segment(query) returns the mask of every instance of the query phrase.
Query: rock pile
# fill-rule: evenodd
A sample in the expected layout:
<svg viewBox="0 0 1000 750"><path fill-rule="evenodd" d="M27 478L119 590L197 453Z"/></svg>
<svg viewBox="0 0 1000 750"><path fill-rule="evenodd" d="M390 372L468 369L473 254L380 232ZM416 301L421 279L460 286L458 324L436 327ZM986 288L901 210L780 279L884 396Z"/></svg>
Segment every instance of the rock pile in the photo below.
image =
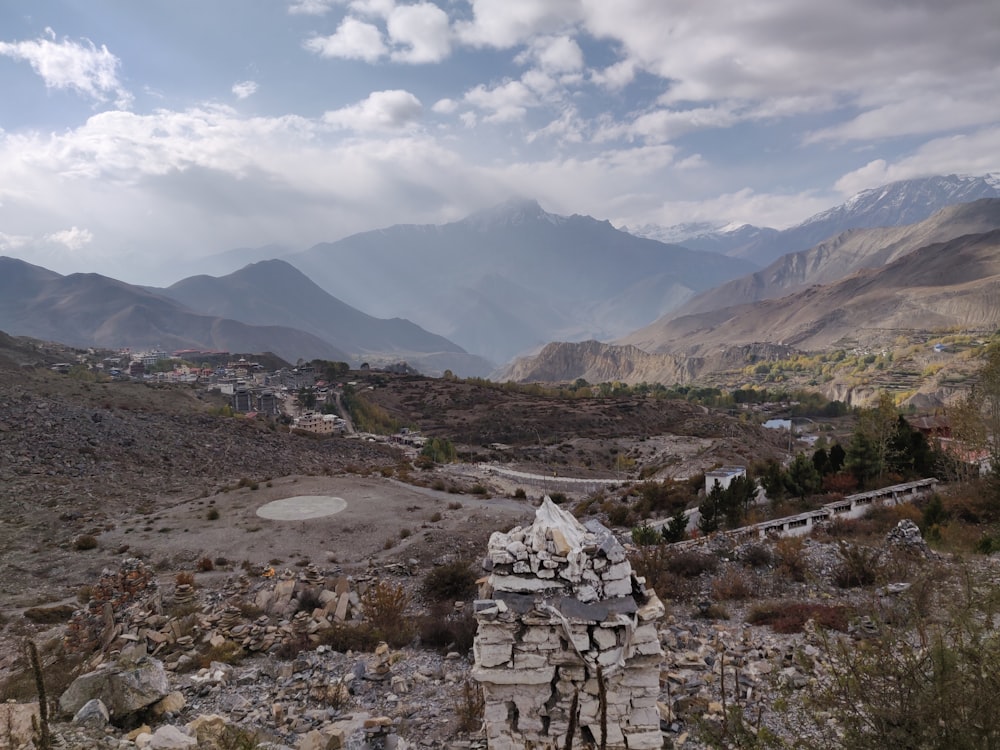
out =
<svg viewBox="0 0 1000 750"><path fill-rule="evenodd" d="M645 589L644 580L634 575L623 548L610 531L594 520L585 526L545 498L532 526L492 535L489 542L489 598L476 601L477 632L473 677L483 685L485 701L484 719L489 746L494 750L534 747L540 750L561 748L578 739L610 748L661 748L662 742L657 704L662 653L655 623L665 611L655 592Z"/></svg>

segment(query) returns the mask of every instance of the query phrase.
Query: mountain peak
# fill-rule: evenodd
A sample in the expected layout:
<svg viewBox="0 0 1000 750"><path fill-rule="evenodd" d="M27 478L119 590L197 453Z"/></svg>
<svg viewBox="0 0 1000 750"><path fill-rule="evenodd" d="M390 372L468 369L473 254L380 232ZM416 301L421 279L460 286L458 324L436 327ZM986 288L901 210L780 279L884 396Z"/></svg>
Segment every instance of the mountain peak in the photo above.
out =
<svg viewBox="0 0 1000 750"><path fill-rule="evenodd" d="M545 221L552 223L562 223L563 218L544 211L537 200L525 198L511 198L504 202L494 206L472 214L462 221L481 231L487 231L501 227L510 226L518 226Z"/></svg>

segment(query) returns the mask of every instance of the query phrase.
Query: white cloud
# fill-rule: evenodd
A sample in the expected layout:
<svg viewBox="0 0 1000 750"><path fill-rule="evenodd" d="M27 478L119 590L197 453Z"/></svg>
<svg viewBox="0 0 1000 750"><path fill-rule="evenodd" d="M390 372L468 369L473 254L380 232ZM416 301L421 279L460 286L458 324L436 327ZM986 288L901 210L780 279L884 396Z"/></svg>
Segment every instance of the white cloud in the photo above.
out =
<svg viewBox="0 0 1000 750"><path fill-rule="evenodd" d="M304 43L306 49L327 58L356 59L371 63L376 62L388 52L383 40L382 34L378 27L352 17L347 17L340 24L334 34L325 37L321 36L312 37Z"/></svg>
<svg viewBox="0 0 1000 750"><path fill-rule="evenodd" d="M324 114L324 121L331 126L364 132L367 131L398 130L410 128L419 120L423 108L418 98L408 91L400 90L375 91L365 100L357 104Z"/></svg>
<svg viewBox="0 0 1000 750"><path fill-rule="evenodd" d="M32 240L31 236L19 235L10 235L0 231L0 252L9 252L18 250L30 244Z"/></svg>
<svg viewBox="0 0 1000 750"><path fill-rule="evenodd" d="M289 14L308 15L325 15L338 0L292 0L288 7Z"/></svg>
<svg viewBox="0 0 1000 750"><path fill-rule="evenodd" d="M570 26L581 17L581 3L576 0L547 0L543 3L536 0L470 0L473 11L472 21L463 21L456 24L456 32L464 42L473 46L488 46L500 48L509 48L526 42L536 35L555 32Z"/></svg>
<svg viewBox="0 0 1000 750"><path fill-rule="evenodd" d="M531 43L528 51L518 57L518 61L534 60L542 71L552 74L579 72L583 69L584 61L583 51L572 37L562 35L560 36L547 36L534 39Z"/></svg>
<svg viewBox="0 0 1000 750"><path fill-rule="evenodd" d="M434 113L441 114L451 114L458 110L459 104L455 100L448 98L443 98L434 103L431 108Z"/></svg>
<svg viewBox="0 0 1000 750"><path fill-rule="evenodd" d="M54 243L60 244L73 251L79 250L93 241L93 234L87 229L82 229L74 226L69 229L62 230L45 235L45 240Z"/></svg>
<svg viewBox="0 0 1000 750"><path fill-rule="evenodd" d="M412 5L398 6L392 10L387 20L387 30L392 43L402 48L393 51L391 56L396 62L417 63L430 63L439 62L448 57L451 51L451 32L447 14L435 5L426 1Z"/></svg>
<svg viewBox="0 0 1000 750"><path fill-rule="evenodd" d="M508 81L492 88L488 88L484 85L480 85L469 91L464 96L464 102L489 113L483 119L488 122L510 122L520 120L525 116L528 107L536 105L536 98L527 86L520 81Z"/></svg>
<svg viewBox="0 0 1000 750"><path fill-rule="evenodd" d="M15 42L0 42L0 55L28 62L49 88L74 90L99 102L105 102L113 97L115 105L121 108L129 108L133 97L125 88L117 76L121 61L103 45L98 49L89 39L82 43L66 39L57 42L51 29L47 29L50 38L42 37L35 40Z"/></svg>
<svg viewBox="0 0 1000 750"><path fill-rule="evenodd" d="M660 109L639 114L627 122L617 122L606 124L595 133L595 140L599 142L622 138L631 140L640 139L648 143L666 143L688 133L705 129L726 127L735 123L738 119L732 112L724 108L710 107L702 107L685 110Z"/></svg>
<svg viewBox="0 0 1000 750"><path fill-rule="evenodd" d="M258 89L258 84L253 81L244 81L236 83L232 86L232 93L239 99L245 99L255 94Z"/></svg>
<svg viewBox="0 0 1000 750"><path fill-rule="evenodd" d="M1000 126L994 126L968 134L942 137L926 142L912 153L892 163L880 158L871 161L864 166L842 176L834 185L843 196L849 196L861 191L895 181L930 175L951 173L977 175L1000 172Z"/></svg>

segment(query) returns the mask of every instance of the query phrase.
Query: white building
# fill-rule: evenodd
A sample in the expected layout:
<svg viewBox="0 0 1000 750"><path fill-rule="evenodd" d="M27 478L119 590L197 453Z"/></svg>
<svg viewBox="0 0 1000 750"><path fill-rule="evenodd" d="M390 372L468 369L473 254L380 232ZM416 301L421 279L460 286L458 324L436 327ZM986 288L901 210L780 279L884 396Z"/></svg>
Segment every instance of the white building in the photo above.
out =
<svg viewBox="0 0 1000 750"><path fill-rule="evenodd" d="M723 490L728 489L734 478L741 477L746 478L746 471L745 467L739 466L725 466L705 473L705 488L706 494L710 493L715 483L718 482Z"/></svg>

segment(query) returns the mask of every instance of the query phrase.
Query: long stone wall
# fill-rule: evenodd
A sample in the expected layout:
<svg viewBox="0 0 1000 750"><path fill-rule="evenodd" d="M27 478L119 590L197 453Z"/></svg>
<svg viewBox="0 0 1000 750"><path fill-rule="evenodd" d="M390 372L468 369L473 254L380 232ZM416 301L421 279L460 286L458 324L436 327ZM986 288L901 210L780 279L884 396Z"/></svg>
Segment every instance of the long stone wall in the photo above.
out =
<svg viewBox="0 0 1000 750"><path fill-rule="evenodd" d="M656 703L659 692L659 671L663 655L655 625L665 609L653 590L646 589L644 579L635 576L623 548L610 531L594 520L584 525L545 498L532 526L492 534L485 566L490 569L488 597L476 602L477 631L473 677L482 684L485 698L484 718L490 750L556 750L588 743L614 750L650 750L663 746Z"/></svg>

